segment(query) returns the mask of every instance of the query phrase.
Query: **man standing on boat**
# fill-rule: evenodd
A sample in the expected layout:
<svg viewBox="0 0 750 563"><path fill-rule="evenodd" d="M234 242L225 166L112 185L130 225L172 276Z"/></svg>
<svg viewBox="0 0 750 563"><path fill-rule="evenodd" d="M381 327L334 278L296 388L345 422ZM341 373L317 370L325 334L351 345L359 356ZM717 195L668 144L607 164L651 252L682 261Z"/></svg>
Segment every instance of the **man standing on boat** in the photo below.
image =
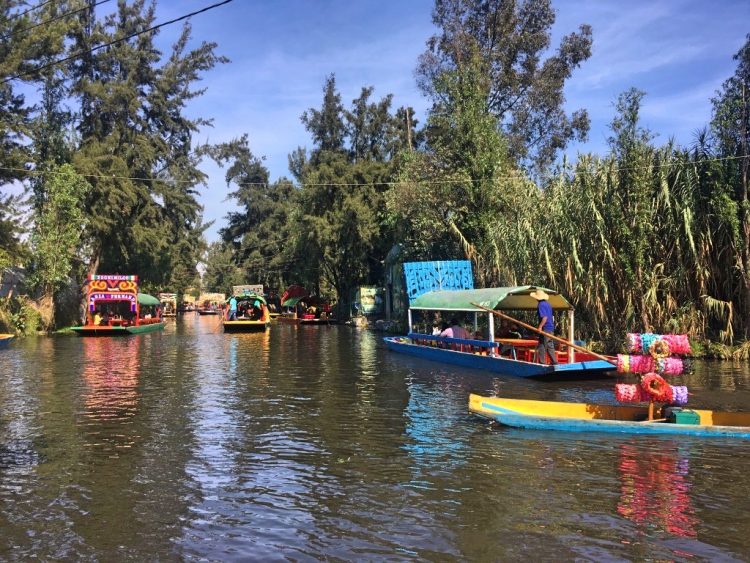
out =
<svg viewBox="0 0 750 563"><path fill-rule="evenodd" d="M232 321L237 319L237 300L235 296L231 296L229 303L229 307L228 320Z"/></svg>
<svg viewBox="0 0 750 563"><path fill-rule="evenodd" d="M549 295L541 289L536 289L528 295L538 301L537 310L539 321L538 329L544 333L550 334L554 334L554 320L552 308L548 301ZM550 361L553 365L557 365L554 342L551 338L540 332L539 337L539 342L537 348L537 361L540 363L546 363L546 356L549 356Z"/></svg>

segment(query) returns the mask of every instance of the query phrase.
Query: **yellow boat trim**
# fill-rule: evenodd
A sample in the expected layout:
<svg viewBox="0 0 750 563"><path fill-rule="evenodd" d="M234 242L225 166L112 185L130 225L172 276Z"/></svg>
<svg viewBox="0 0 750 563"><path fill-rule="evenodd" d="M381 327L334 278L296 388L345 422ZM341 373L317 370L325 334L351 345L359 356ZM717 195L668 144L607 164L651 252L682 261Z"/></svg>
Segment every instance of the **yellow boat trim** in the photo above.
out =
<svg viewBox="0 0 750 563"><path fill-rule="evenodd" d="M495 397L485 397L471 393L469 403L470 411L482 415L493 416L504 410L514 414L590 420L595 419L630 421L641 421L647 413L647 406L626 406L532 400L514 399ZM712 426L750 426L750 412L726 412L695 409L691 409L700 416L701 425Z"/></svg>

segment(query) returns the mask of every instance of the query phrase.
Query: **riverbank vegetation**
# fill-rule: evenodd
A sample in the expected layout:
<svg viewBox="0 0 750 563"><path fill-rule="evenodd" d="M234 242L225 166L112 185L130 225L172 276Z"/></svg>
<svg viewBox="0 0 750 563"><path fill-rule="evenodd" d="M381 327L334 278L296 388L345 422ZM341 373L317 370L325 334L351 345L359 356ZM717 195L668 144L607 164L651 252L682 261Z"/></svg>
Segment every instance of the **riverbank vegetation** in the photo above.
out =
<svg viewBox="0 0 750 563"><path fill-rule="evenodd" d="M736 346L750 337L750 204L748 194L750 116L750 39L736 55L736 70L711 100L712 118L688 146L657 142L638 119L646 93L631 88L615 100L606 154L566 155L566 147L588 135L589 121L585 109L565 112L564 85L590 56L596 32L584 24L552 46L550 32L556 14L548 1L517 3L437 0L433 15L437 31L417 63L417 82L432 104L422 125L410 107L396 107L392 96L365 84L351 104L343 101L333 73L324 79L321 105L300 114L311 140L310 147L289 148L290 177L271 181L269 171L251 149L248 136L209 146L195 144L193 134L210 121L210 116L187 118L185 108L200 93L194 83L224 60L213 43L191 48L189 25L167 56L154 47L154 32L138 35L92 53L91 48L151 27L155 8L144 2L120 3L116 12L98 19L92 8L29 31L23 30L81 6L74 0L51 4L21 17L18 2L7 3L0 15L0 74L10 78L0 85L2 182L26 186L26 229L18 219L21 199L7 194L0 199L0 263L27 268L30 291L43 311L44 298L62 308L59 292L94 270L138 274L149 291L192 288L225 291L233 284L260 283L276 288L296 282L337 299L344 315L357 285L384 285L386 254L398 242L405 260L471 259L478 286L536 284L561 290L577 307L577 329L613 350L626 330L678 331L718 343L704 347L709 356L747 356L748 346ZM206 244L197 192L205 178L199 167L205 157L224 165L232 206L217 242ZM198 261L206 263L202 281L198 278ZM54 315L42 316L49 327L55 324ZM65 64L49 64L80 52Z"/></svg>

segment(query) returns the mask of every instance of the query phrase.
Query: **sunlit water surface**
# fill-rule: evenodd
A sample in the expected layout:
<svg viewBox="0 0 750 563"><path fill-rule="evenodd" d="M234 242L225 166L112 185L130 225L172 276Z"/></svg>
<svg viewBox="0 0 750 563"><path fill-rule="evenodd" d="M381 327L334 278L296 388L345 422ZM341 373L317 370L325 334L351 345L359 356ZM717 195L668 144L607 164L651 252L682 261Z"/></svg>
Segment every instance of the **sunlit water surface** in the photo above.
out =
<svg viewBox="0 0 750 563"><path fill-rule="evenodd" d="M523 558L599 560L604 559L748 560L750 550L750 441L722 439L664 438L503 430L467 414L468 392L557 400L612 402L612 381L542 382L497 377L386 352L377 333L345 327L297 327L274 324L266 334L223 334L217 318L190 315L171 322L164 332L116 339L64 337L18 340L0 354L0 559L145 560L492 560ZM731 410L750 410L750 372L745 364L706 363L674 383L690 386L692 405Z"/></svg>

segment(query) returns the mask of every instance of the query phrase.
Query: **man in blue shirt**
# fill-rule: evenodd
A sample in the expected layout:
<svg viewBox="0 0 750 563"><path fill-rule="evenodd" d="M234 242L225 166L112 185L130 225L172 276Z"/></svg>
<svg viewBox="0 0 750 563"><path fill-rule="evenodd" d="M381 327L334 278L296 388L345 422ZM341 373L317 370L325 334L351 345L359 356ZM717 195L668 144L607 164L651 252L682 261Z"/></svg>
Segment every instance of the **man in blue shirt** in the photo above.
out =
<svg viewBox="0 0 750 563"><path fill-rule="evenodd" d="M554 320L552 308L548 301L549 295L541 289L536 289L532 293L531 291L530 296L538 301L537 310L539 321L538 329L548 334L554 334ZM550 361L553 365L557 365L554 342L552 339L545 335L540 334L537 349L537 361L540 363L546 363L546 356L549 356Z"/></svg>
<svg viewBox="0 0 750 563"><path fill-rule="evenodd" d="M232 296L229 301L229 311L228 320L233 321L231 320L236 320L237 316L237 301L236 297Z"/></svg>

